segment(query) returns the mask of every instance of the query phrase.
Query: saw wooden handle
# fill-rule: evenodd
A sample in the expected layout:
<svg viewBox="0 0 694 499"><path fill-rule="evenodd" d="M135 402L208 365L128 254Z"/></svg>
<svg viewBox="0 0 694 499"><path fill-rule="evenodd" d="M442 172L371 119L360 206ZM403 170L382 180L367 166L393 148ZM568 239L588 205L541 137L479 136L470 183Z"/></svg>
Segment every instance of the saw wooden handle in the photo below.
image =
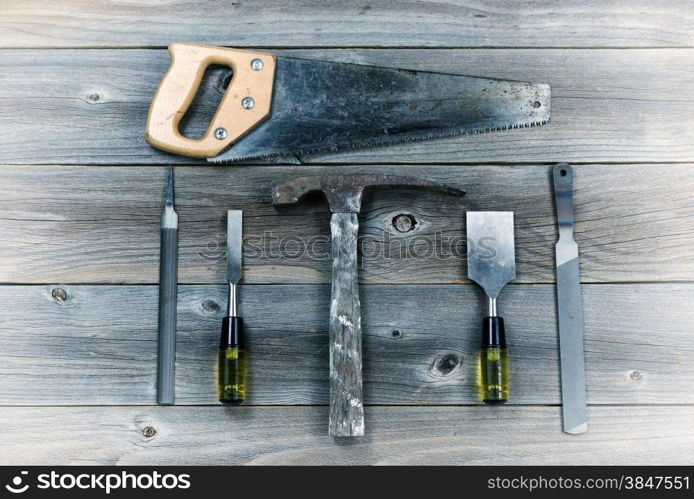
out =
<svg viewBox="0 0 694 499"><path fill-rule="evenodd" d="M164 151L186 156L203 158L216 156L267 118L270 114L276 59L273 54L178 42L173 42L168 48L172 61L156 92L150 107L144 138L153 146ZM180 133L179 124L196 94L206 68L213 63L231 67L233 76L226 92L204 136L198 139L187 138Z"/></svg>

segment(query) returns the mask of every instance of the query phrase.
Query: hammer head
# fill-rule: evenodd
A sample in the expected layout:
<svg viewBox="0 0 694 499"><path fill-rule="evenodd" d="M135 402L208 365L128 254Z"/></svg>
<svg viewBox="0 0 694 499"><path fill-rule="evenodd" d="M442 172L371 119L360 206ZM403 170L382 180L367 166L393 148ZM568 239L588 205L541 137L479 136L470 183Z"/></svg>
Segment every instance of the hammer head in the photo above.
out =
<svg viewBox="0 0 694 499"><path fill-rule="evenodd" d="M285 182L273 182L272 195L273 205L278 206L293 204L297 202L304 196L312 192L321 191L325 194L332 213L359 213L361 205L362 194L367 187L395 186L425 188L460 196L465 194L465 191L436 182L429 181L407 176L400 176L384 174L354 174L350 175L330 175L301 177Z"/></svg>

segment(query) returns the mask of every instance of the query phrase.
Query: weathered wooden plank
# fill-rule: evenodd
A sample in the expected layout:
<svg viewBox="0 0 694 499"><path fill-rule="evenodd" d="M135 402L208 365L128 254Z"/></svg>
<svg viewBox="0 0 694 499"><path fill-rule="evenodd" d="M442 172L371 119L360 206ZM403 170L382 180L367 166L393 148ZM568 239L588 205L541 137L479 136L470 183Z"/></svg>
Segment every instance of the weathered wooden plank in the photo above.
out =
<svg viewBox="0 0 694 499"><path fill-rule="evenodd" d="M156 283L158 279L159 219L166 180L164 168L51 166L6 166L1 168L0 199L0 283ZM518 283L553 282L556 227L548 166L442 166L371 166L368 171L407 174L436 180L467 189L466 198L456 198L429 191L403 190L374 191L366 196L360 220L361 247L360 276L363 283L457 283L465 280L464 210L508 210L515 211ZM180 221L180 253L179 278L181 283L224 283L224 239L226 209L243 209L245 218L244 283L330 283L329 209L319 198L290 208L276 209L270 203L270 185L273 180L337 171L334 167L176 167L176 203ZM694 199L690 164L672 165L580 165L576 167L576 220L583 282L606 282L694 280ZM402 233L395 229L400 214L411 215L415 220L414 231ZM340 166L340 173L367 171L365 167Z"/></svg>
<svg viewBox="0 0 694 499"><path fill-rule="evenodd" d="M51 286L0 286L0 405L151 404L155 402L157 286L62 286L62 292ZM484 303L480 291L472 286L372 286L362 286L363 326L364 400L366 404L476 404L476 361ZM679 388L689 386L694 375L692 284L588 285L583 287L588 398L591 404L661 404L694 403L694 391ZM328 344L329 286L243 286L240 294L251 359L249 405L327 404L329 379ZM507 286L500 297L499 308L506 321L510 354L511 404L556 404L560 402L554 287L549 285ZM216 352L226 296L225 286L182 286L178 293L177 400L178 404L216 404L215 381Z"/></svg>
<svg viewBox="0 0 694 499"><path fill-rule="evenodd" d="M378 148L364 151L301 157L304 162L408 162L412 163L461 162L546 162L568 160L590 162L694 161L694 76L690 70L694 54L693 49L631 50L479 50L297 50L282 53L307 57L551 83L553 88L552 120L549 126ZM191 160L156 151L144 141L143 131L150 100L170 61L165 50L1 50L0 55L0 114L0 147L4 163L71 163L126 164L187 162ZM206 95L219 97L223 77L210 77ZM200 123L187 130L199 131ZM204 104L195 115L201 117Z"/></svg>
<svg viewBox="0 0 694 499"><path fill-rule="evenodd" d="M320 46L532 46L572 47L577 46L693 46L694 38L689 28L694 20L686 2L663 0L634 8L629 0L593 1L517 1L499 0L480 2L470 0L349 2L312 2L308 0L235 2L219 0L202 2L178 0L115 3L104 0L74 0L68 1L26 0L20 3L6 3L0 6L0 40L3 47L140 46L165 45L174 39L228 45L297 46L301 45Z"/></svg>
<svg viewBox="0 0 694 499"><path fill-rule="evenodd" d="M367 407L368 435L338 444L326 433L327 408L300 407L292 408L147 407L143 408L86 407L72 408L0 408L0 439L3 443L1 465L210 465L460 465L465 464L488 465L694 465L694 407L589 407L589 432L578 437L562 433L560 411L557 407L501 407ZM50 424L50 438L41 430Z"/></svg>

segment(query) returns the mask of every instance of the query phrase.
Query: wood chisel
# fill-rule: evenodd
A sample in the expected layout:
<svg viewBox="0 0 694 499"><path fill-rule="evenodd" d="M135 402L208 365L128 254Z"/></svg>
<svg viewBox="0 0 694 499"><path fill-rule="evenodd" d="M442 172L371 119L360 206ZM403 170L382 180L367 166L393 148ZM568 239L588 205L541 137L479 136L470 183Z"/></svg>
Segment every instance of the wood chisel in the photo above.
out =
<svg viewBox="0 0 694 499"><path fill-rule="evenodd" d="M468 277L483 288L488 298L488 314L483 320L481 348L478 369L478 384L481 399L486 403L492 404L505 403L509 397L508 366L504 321L497 313L497 298L504 285L516 278L514 232L514 212L474 212L468 211L466 217L468 248Z"/></svg>
<svg viewBox="0 0 694 499"><path fill-rule="evenodd" d="M157 403L164 405L175 404L175 365L176 343L177 301L178 226L178 217L174 209L174 195L173 168L169 168L165 207L161 218L159 301L158 357L157 376Z"/></svg>
<svg viewBox="0 0 694 499"><path fill-rule="evenodd" d="M296 58L269 53L177 42L168 47L172 62L152 101L145 130L145 138L153 147L185 156L205 158L212 162L227 162L274 156L283 156L430 139L440 137L528 127L547 123L550 116L550 86L545 84L523 82ZM213 63L232 68L233 74L226 90L220 85L216 90L225 94L203 137L193 139L183 136L178 126L194 99L206 68Z"/></svg>
<svg viewBox="0 0 694 499"><path fill-rule="evenodd" d="M568 164L558 164L553 169L553 176L559 237L555 247L560 358L562 399L563 431L570 434L580 434L587 432L586 396L583 339L582 304L580 290L580 274L577 244L574 239L573 170Z"/></svg>
<svg viewBox="0 0 694 499"><path fill-rule="evenodd" d="M242 275L242 210L228 210L227 215L227 252L226 256L227 266L228 298L227 316L223 319L218 356L218 398L220 402L238 404L244 401L246 397L247 361L242 318L238 316L237 307L237 287Z"/></svg>

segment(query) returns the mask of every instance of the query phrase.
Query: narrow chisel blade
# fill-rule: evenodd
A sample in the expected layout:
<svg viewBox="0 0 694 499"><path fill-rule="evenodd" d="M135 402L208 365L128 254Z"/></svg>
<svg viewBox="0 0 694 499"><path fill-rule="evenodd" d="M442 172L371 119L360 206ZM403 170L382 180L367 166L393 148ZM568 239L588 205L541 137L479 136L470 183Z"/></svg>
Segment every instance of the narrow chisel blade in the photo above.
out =
<svg viewBox="0 0 694 499"><path fill-rule="evenodd" d="M242 210L229 210L227 213L227 252L226 256L227 262L227 281L232 284L236 284L240 281L242 273Z"/></svg>

